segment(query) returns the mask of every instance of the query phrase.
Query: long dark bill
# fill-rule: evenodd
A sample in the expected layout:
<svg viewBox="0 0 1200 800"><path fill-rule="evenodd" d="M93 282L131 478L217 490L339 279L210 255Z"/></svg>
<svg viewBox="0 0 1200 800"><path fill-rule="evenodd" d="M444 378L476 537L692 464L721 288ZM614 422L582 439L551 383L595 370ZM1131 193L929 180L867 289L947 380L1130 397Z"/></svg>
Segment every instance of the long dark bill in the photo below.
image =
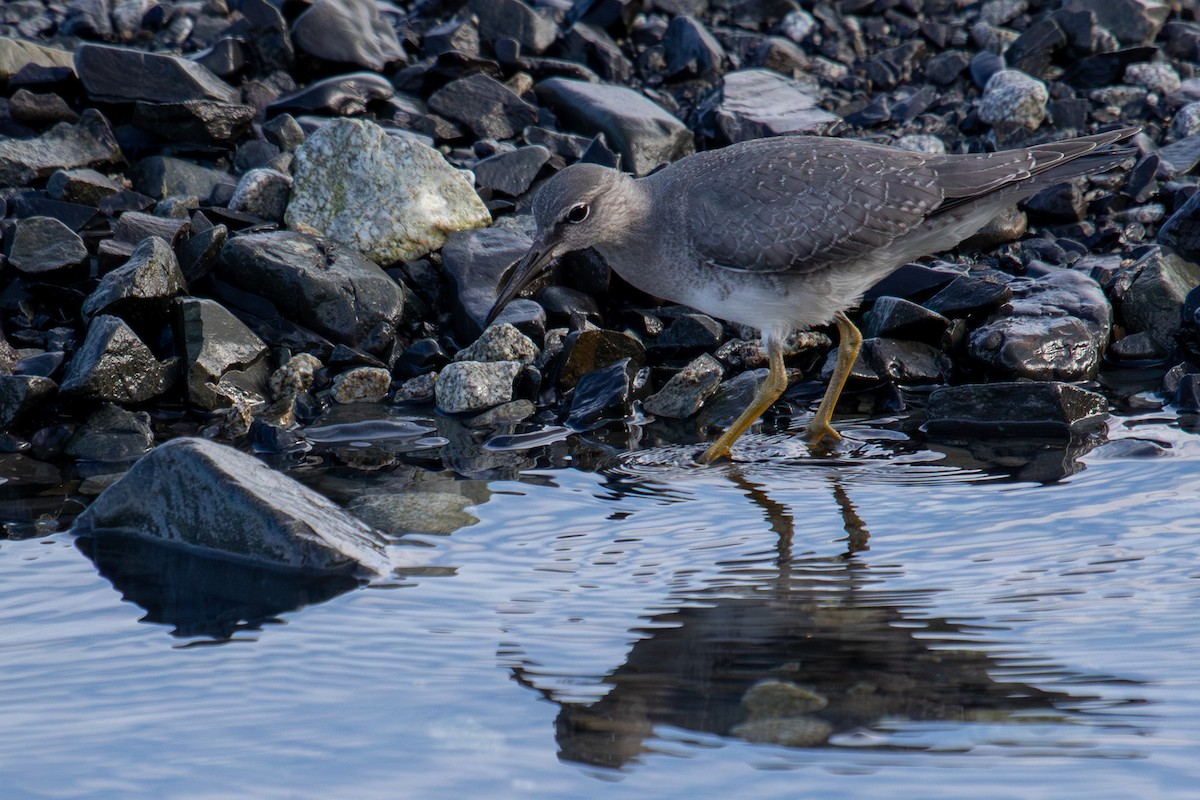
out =
<svg viewBox="0 0 1200 800"><path fill-rule="evenodd" d="M484 327L491 325L507 304L524 288L545 271L553 260L550 248L542 239L538 239L523 258L517 262L487 317Z"/></svg>

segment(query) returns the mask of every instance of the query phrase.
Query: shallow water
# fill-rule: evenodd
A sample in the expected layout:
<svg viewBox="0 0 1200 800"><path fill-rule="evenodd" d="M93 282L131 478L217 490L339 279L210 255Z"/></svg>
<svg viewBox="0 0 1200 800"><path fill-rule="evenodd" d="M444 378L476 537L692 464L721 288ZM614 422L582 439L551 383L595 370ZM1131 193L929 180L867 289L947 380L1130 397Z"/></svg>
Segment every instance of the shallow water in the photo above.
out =
<svg viewBox="0 0 1200 800"><path fill-rule="evenodd" d="M297 581L120 541L79 541L59 528L80 508L56 478L6 458L0 505L11 524L0 546L0 794L5 798L733 797L1109 798L1195 796L1200 750L1200 443L1191 420L1157 412L1111 418L1107 431L1068 442L931 443L895 419L847 424L848 439L836 453L816 459L790 434L753 435L739 449L740 461L711 468L690 465L695 446L653 446L642 431L575 437L555 428L487 442L436 420L333 420L318 437L358 470L306 455L291 460L293 474L347 506L403 498L391 511L395 576L368 585ZM747 721L746 692L767 678L803 687L826 703L785 720ZM406 504L420 493L445 511L435 519Z"/></svg>

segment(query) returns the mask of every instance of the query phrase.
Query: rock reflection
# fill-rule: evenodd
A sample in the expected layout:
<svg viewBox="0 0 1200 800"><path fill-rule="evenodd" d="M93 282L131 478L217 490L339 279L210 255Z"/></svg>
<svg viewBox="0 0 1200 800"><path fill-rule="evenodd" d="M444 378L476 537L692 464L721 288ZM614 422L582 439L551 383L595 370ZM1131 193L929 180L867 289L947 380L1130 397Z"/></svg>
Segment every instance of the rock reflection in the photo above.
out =
<svg viewBox="0 0 1200 800"><path fill-rule="evenodd" d="M165 546L133 536L85 536L76 539L77 546L124 598L146 610L143 621L173 625L172 635L183 638L206 638L217 641L229 641L239 632L259 629L283 613L325 601L358 587L362 582L350 576L318 576L272 570L231 561L208 558L180 548Z"/></svg>

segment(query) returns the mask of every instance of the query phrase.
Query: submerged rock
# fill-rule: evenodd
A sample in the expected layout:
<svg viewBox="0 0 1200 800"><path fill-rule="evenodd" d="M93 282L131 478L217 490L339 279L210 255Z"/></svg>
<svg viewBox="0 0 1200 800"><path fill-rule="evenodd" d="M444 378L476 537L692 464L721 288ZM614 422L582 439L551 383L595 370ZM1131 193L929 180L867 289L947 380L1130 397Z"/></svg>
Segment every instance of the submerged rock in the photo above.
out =
<svg viewBox="0 0 1200 800"><path fill-rule="evenodd" d="M437 407L448 413L459 413L479 411L513 400L514 381L521 370L521 364L514 361L482 362L472 361L458 361L447 365L439 374L435 389Z"/></svg>
<svg viewBox="0 0 1200 800"><path fill-rule="evenodd" d="M76 520L74 532L97 535L134 535L204 551L207 555L233 559L282 569L310 572L344 572L362 568L375 573L385 573L390 566L378 534L324 497L236 449L198 438L181 438L164 443L137 462L126 476L103 492Z"/></svg>
<svg viewBox="0 0 1200 800"><path fill-rule="evenodd" d="M1062 382L1012 382L942 387L933 391L929 397L928 426L931 433L989 430L997 434L1059 432L1107 413L1108 403L1102 395Z"/></svg>

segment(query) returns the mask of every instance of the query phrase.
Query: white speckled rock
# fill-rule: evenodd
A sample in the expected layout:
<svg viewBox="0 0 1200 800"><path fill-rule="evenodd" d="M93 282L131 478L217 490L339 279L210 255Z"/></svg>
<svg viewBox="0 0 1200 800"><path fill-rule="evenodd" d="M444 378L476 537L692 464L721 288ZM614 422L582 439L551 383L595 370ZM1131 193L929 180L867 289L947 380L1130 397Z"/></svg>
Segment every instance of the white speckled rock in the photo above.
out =
<svg viewBox="0 0 1200 800"><path fill-rule="evenodd" d="M1178 73L1170 64L1159 62L1148 62L1131 64L1125 69L1124 83L1142 86L1161 95L1171 94L1181 88L1182 82Z"/></svg>
<svg viewBox="0 0 1200 800"><path fill-rule="evenodd" d="M522 367L517 361L484 362L470 361L458 361L447 365L439 375L435 389L437 407L448 413L457 413L479 411L512 401L514 382Z"/></svg>
<svg viewBox="0 0 1200 800"><path fill-rule="evenodd" d="M989 79L978 107L979 118L990 125L1017 125L1032 130L1037 128L1045 118L1048 92L1044 83L1018 70L1006 69L997 72Z"/></svg>
<svg viewBox="0 0 1200 800"><path fill-rule="evenodd" d="M378 402L386 396L390 388L391 374L385 369L374 367L358 367L340 374L334 379L331 394L333 401L342 404L361 402Z"/></svg>
<svg viewBox="0 0 1200 800"><path fill-rule="evenodd" d="M535 343L508 322L489 326L476 341L455 355L453 361L479 361L483 362L506 361L516 361L524 365L534 363L540 352Z"/></svg>
<svg viewBox="0 0 1200 800"><path fill-rule="evenodd" d="M229 204L230 209L247 212L268 220L282 221L284 215L293 181L291 177L277 170L268 168L258 168L247 171L241 178Z"/></svg>
<svg viewBox="0 0 1200 800"><path fill-rule="evenodd" d="M704 354L695 359L673 376L660 391L646 399L643 405L646 412L661 417L679 419L687 418L698 411L708 397L716 391L721 381L723 369L720 363L710 355Z"/></svg>
<svg viewBox="0 0 1200 800"><path fill-rule="evenodd" d="M389 135L378 125L362 120L336 119L317 130L296 152L293 189L284 219L289 228L312 229L352 247L380 264L418 258L442 246L449 232L489 226L491 216L475 191L469 175L450 166L435 149L414 140Z"/></svg>

